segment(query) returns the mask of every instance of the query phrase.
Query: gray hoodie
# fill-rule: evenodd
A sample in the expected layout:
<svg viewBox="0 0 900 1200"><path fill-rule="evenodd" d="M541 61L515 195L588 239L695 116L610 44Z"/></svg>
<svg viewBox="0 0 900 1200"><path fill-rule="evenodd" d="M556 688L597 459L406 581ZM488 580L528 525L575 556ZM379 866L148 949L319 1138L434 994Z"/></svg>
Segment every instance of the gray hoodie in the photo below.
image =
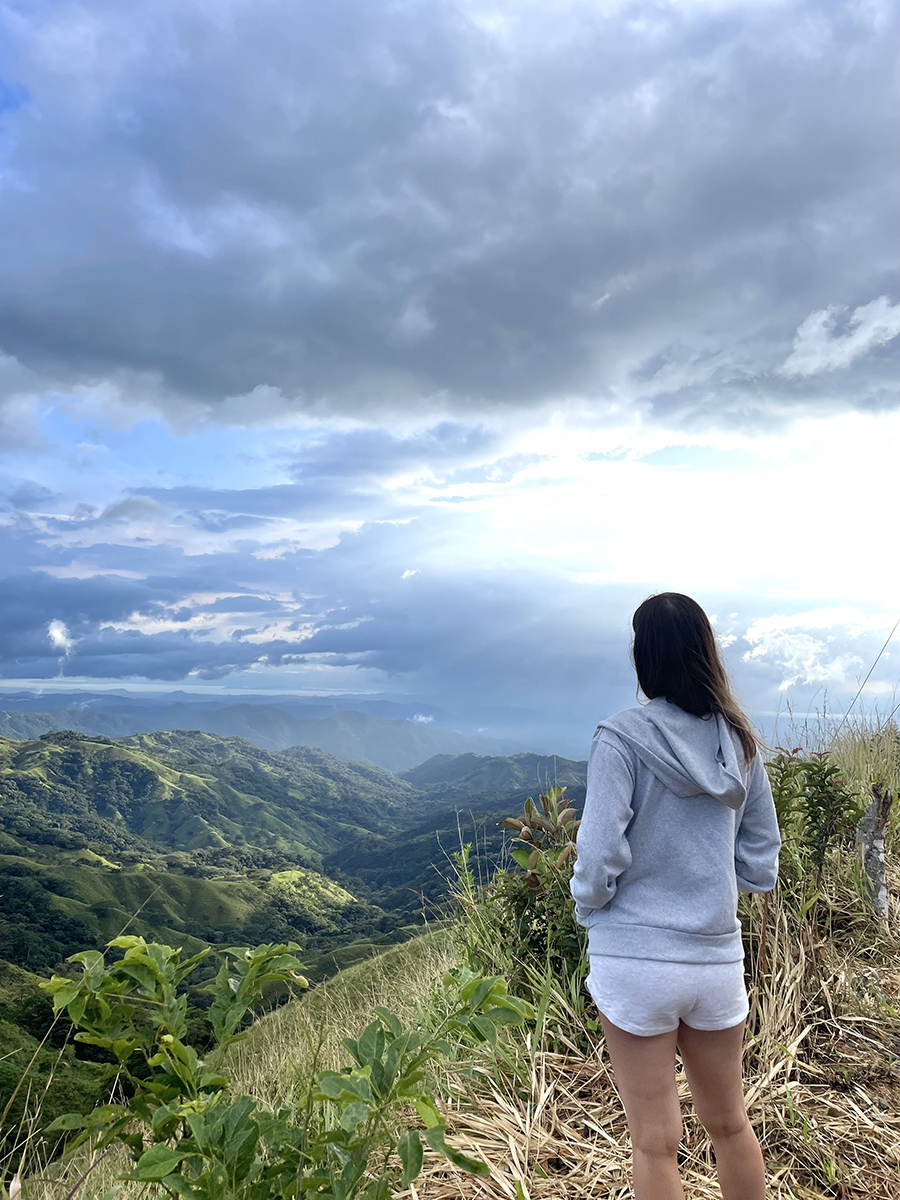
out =
<svg viewBox="0 0 900 1200"><path fill-rule="evenodd" d="M577 921L588 929L589 953L673 961L705 963L739 961L743 956L740 925L736 915L738 892L765 892L775 887L781 843L770 785L759 752L747 770L738 737L720 714L699 718L658 697L644 706L625 710L600 723L593 740L587 769L587 790L571 888Z"/></svg>

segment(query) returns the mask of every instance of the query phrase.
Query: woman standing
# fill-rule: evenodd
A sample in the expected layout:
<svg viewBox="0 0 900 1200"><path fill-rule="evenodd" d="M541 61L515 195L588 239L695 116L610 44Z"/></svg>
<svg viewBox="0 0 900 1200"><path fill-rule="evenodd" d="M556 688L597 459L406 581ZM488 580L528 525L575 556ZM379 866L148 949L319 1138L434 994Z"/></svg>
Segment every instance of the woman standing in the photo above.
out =
<svg viewBox="0 0 900 1200"><path fill-rule="evenodd" d="M650 703L615 714L598 726L589 757L586 798L571 889L579 923L588 928L589 988L598 1009L632 1140L635 1200L684 1200L676 1156L683 1128L675 1080L675 1049L679 1049L697 1113L712 1139L723 1200L765 1200L765 1172L760 1148L747 1116L743 1098L742 1041L749 1005L744 983L741 929L736 915L738 892L766 892L776 885L780 839L771 790L753 730L732 693L709 620L697 602L679 593L664 593L647 599L635 612L633 657L639 685Z"/></svg>

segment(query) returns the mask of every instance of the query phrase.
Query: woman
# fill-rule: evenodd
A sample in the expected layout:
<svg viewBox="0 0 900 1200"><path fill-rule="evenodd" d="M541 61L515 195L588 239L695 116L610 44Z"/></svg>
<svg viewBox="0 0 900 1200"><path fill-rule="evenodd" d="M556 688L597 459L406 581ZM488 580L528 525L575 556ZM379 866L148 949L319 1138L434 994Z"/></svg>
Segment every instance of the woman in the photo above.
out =
<svg viewBox="0 0 900 1200"><path fill-rule="evenodd" d="M712 1139L723 1200L765 1200L765 1173L760 1147L747 1118L742 1087L742 1039L749 1006L744 982L741 931L736 915L738 892L766 892L775 886L781 844L772 795L754 732L732 693L709 620L696 601L677 593L664 593L648 599L635 611L633 656L639 687L650 703L612 715L597 728L589 757L586 798L571 889L579 923L588 928L589 988L598 1008L632 1143L635 1200L684 1200L676 1156L683 1132L674 1069L676 1045L680 1052L697 1113Z"/></svg>

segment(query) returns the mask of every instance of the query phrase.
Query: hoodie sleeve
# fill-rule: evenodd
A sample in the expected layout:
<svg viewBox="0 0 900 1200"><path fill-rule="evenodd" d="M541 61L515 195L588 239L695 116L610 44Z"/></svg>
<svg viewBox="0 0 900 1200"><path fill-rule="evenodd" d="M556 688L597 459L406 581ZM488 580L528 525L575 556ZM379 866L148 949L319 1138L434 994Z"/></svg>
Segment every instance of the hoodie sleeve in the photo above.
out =
<svg viewBox="0 0 900 1200"><path fill-rule="evenodd" d="M577 855L571 886L577 922L589 925L591 912L602 908L614 897L618 878L631 863L632 855L625 833L633 815L631 804L635 779L633 759L616 734L601 728L595 735L588 762L586 794L583 814L577 837Z"/></svg>
<svg viewBox="0 0 900 1200"><path fill-rule="evenodd" d="M771 788L762 758L758 752L748 772L746 804L735 837L734 862L738 888L742 892L767 892L774 888L778 875L778 862L781 840Z"/></svg>

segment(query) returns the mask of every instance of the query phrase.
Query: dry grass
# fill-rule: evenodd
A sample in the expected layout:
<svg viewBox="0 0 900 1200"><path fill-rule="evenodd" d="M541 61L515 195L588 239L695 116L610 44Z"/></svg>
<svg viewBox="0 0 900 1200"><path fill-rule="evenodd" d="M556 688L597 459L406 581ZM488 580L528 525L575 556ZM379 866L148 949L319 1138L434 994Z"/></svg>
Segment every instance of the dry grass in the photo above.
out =
<svg viewBox="0 0 900 1200"><path fill-rule="evenodd" d="M771 1197L781 1200L900 1200L900 975L897 952L900 941L900 879L895 868L892 877L894 928L886 930L856 910L833 941L819 941L813 927L801 932L788 907L775 898L767 905L765 963L758 961L764 902L755 898L748 916L751 938L750 969L755 978L745 1054L746 1101L768 1165ZM591 1054L552 1054L521 1047L518 1071L482 1070L452 1082L446 1113L457 1147L490 1165L491 1179L469 1177L431 1155L421 1180L405 1194L411 1200L604 1200L631 1195L628 1181L631 1143L600 1038ZM680 1158L686 1194L691 1200L720 1196L709 1139L692 1112L688 1085L679 1067L677 1081L685 1121ZM829 900L840 915L841 891Z"/></svg>
<svg viewBox="0 0 900 1200"><path fill-rule="evenodd" d="M298 1087L317 1070L337 1069L346 1063L348 1055L341 1042L347 1037L357 1037L372 1019L375 1006L386 1007L405 1022L413 1021L421 1007L427 1004L434 984L458 959L458 951L447 931L436 931L390 949L329 979L299 1001L289 1004L255 1023L248 1038L229 1050L225 1069L236 1091L245 1091L267 1104L290 1103Z"/></svg>

